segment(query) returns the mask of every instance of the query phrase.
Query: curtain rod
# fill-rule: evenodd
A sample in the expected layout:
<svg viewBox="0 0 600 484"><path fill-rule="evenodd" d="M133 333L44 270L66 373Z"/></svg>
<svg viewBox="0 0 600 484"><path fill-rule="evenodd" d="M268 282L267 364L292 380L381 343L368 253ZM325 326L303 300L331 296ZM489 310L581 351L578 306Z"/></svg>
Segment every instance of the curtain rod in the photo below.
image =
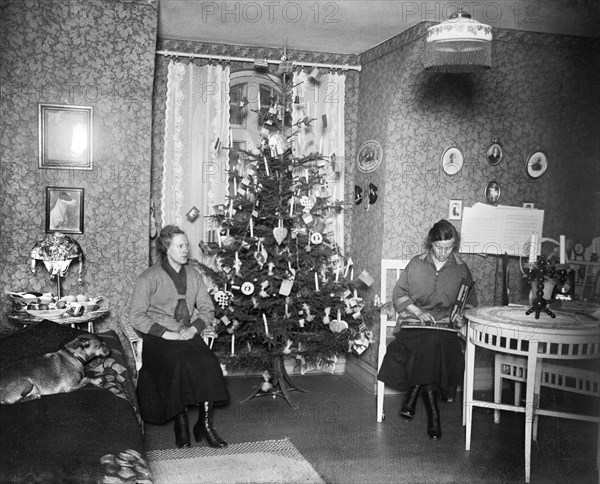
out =
<svg viewBox="0 0 600 484"><path fill-rule="evenodd" d="M200 58L212 60L227 61L253 63L257 61L264 61L270 64L281 64L282 60L257 59L242 57L237 57L217 55L189 53L165 50L156 51L156 54L165 56L195 58ZM329 69L336 69L361 71L362 67L359 65L342 65L308 62L297 62L291 61L293 66L308 67L313 67Z"/></svg>

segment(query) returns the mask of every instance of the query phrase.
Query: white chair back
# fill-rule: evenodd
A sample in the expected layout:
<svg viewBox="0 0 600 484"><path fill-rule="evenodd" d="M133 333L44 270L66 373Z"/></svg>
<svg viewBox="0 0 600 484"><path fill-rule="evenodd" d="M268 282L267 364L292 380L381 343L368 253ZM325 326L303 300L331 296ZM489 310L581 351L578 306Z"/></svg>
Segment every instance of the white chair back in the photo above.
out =
<svg viewBox="0 0 600 484"><path fill-rule="evenodd" d="M381 304L378 358L378 365L377 370L380 370L387 348L388 328L394 328L396 324L396 315L391 296L394 286L400 275L410 260L388 259L382 259L381 264L381 294L380 292ZM377 422L381 422L384 418L384 411L383 407L384 403L385 385L382 381L377 381ZM388 302L388 290L390 293Z"/></svg>

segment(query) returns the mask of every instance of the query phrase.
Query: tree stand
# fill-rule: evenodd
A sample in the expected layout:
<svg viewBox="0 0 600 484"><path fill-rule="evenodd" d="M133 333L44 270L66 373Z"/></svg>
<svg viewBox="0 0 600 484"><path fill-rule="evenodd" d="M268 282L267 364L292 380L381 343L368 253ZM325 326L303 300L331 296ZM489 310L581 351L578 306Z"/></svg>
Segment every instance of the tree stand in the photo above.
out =
<svg viewBox="0 0 600 484"><path fill-rule="evenodd" d="M255 397L264 396L271 396L275 398L278 396L284 398L293 409L298 410L299 406L294 402L289 393L294 390L304 392L308 392L294 384L286 370L283 360L283 356L279 355L271 358L272 375L267 370L263 374L263 381L253 393L239 403L246 403Z"/></svg>

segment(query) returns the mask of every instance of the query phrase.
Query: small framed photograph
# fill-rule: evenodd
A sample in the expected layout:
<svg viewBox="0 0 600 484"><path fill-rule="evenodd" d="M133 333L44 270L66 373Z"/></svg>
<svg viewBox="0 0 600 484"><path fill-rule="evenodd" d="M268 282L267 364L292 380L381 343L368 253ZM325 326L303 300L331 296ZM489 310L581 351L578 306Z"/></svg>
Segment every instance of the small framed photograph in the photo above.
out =
<svg viewBox="0 0 600 484"><path fill-rule="evenodd" d="M83 234L84 224L84 188L79 188L46 187L46 233L57 232L73 234Z"/></svg>
<svg viewBox="0 0 600 484"><path fill-rule="evenodd" d="M57 169L93 170L93 107L68 105L46 104L38 104L39 154L39 168Z"/></svg>
<svg viewBox="0 0 600 484"><path fill-rule="evenodd" d="M523 202L522 207L525 208L530 209L534 209L535 207L535 206L534 202Z"/></svg>
<svg viewBox="0 0 600 484"><path fill-rule="evenodd" d="M490 165L495 166L499 164L503 156L502 146L499 141L495 140L490 146L487 151L487 160Z"/></svg>
<svg viewBox="0 0 600 484"><path fill-rule="evenodd" d="M500 184L496 181L490 181L485 188L485 198L487 203L494 205L498 203L501 197L501 189Z"/></svg>
<svg viewBox="0 0 600 484"><path fill-rule="evenodd" d="M461 220L462 218L462 200L455 199L451 199L449 202L449 207L448 220Z"/></svg>

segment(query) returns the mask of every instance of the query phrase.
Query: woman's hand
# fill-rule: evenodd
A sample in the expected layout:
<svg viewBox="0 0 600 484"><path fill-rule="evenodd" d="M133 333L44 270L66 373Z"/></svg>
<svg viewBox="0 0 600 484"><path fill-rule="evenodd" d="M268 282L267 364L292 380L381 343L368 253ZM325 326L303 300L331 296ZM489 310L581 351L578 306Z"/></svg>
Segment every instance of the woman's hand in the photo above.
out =
<svg viewBox="0 0 600 484"><path fill-rule="evenodd" d="M415 317L423 324L435 324L436 322L434 318L430 313L420 310L417 312L415 312Z"/></svg>
<svg viewBox="0 0 600 484"><path fill-rule="evenodd" d="M165 331L162 336L163 339L170 340L180 340L182 339L180 335L180 333L171 331Z"/></svg>
<svg viewBox="0 0 600 484"><path fill-rule="evenodd" d="M197 329L193 326L188 326L183 329L178 333L180 337L181 340L189 340L193 338L196 334L197 333Z"/></svg>

